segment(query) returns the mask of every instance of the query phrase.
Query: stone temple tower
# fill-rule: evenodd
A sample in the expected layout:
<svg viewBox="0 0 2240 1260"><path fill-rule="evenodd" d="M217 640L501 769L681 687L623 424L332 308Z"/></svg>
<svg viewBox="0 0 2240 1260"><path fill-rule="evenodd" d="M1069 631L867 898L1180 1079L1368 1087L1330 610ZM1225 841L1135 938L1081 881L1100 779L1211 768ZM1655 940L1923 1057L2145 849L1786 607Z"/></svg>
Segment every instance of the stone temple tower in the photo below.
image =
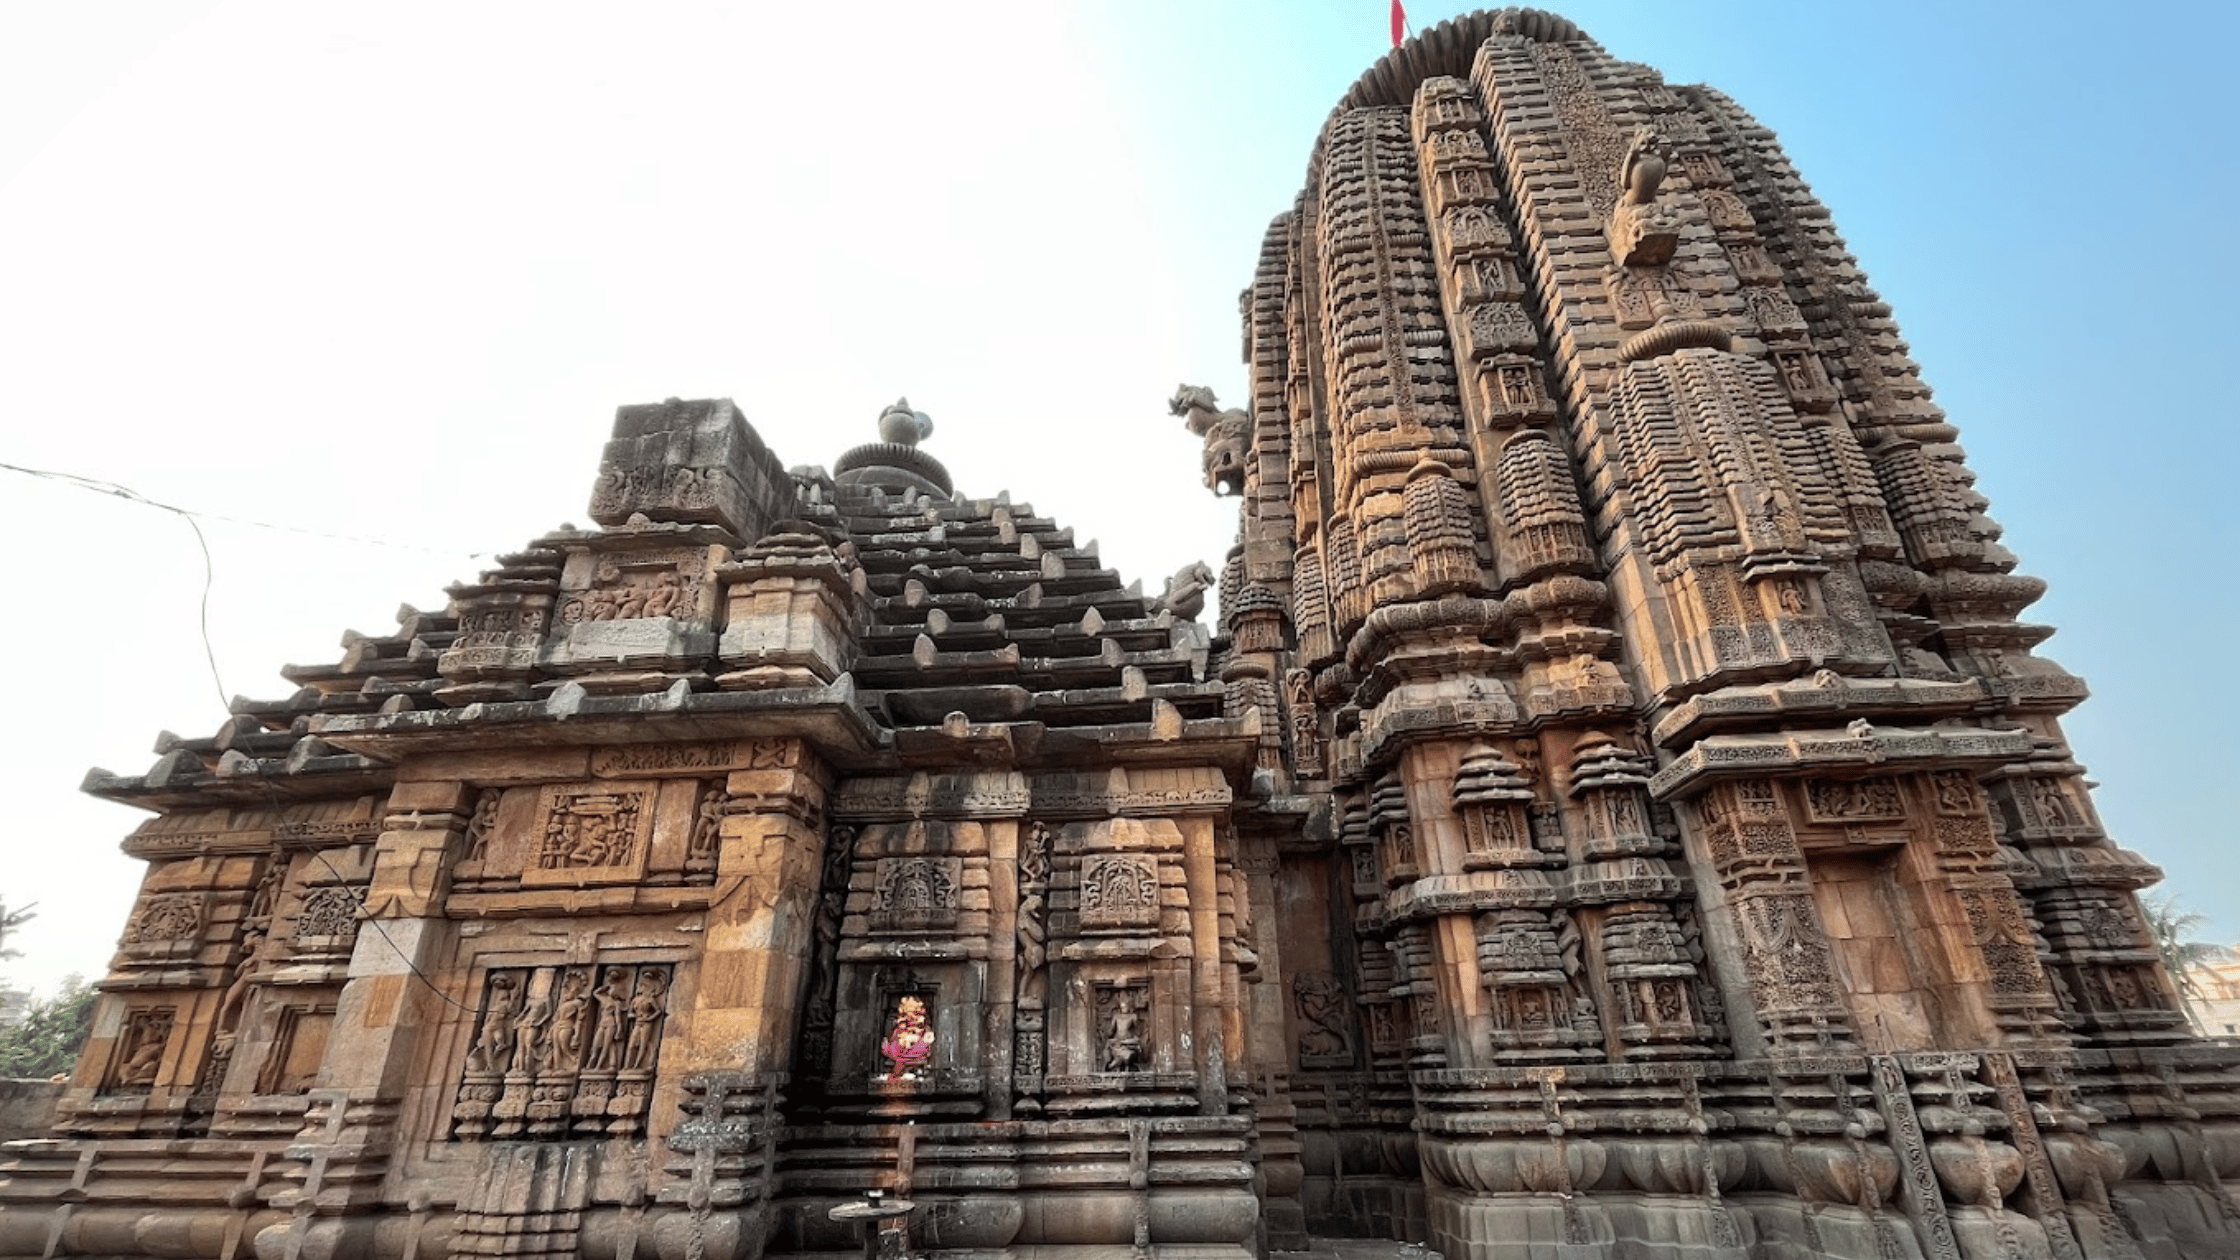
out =
<svg viewBox="0 0 2240 1260"><path fill-rule="evenodd" d="M1514 9L1450 21L1391 53L1339 102L1245 292L1248 406L1184 386L1169 405L1204 444L1206 485L1240 499L1242 540L1221 571L1219 627L1201 623L1212 569L1192 564L1152 598L1024 502L962 494L906 401L828 467L784 466L725 399L623 406L597 468L589 528L561 527L325 665L290 667L287 699L239 702L211 737L163 736L145 774L91 773L86 790L151 813L124 842L149 867L50 1134L0 1144L0 1257L143 1256L196 1260L836 1260L872 1245L946 1260L1248 1260L1331 1236L1430 1243L1455 1260L2203 1260L2240 1254L2240 1049L2192 1040L2134 897L2158 872L2103 834L2057 722L2085 688L2034 649L2050 631L2017 619L2042 587L2018 575L1890 319L1768 133L1723 97L1617 61L1560 17Z"/></svg>
<svg viewBox="0 0 2240 1260"><path fill-rule="evenodd" d="M2057 722L2086 688L2034 649L2051 631L2018 619L2044 586L2019 574L1891 319L1770 133L1725 97L1616 60L1562 17L1516 9L1456 19L1393 51L1351 88L1322 129L1296 206L1272 224L1244 302L1251 403L1221 420L1200 400L1209 487L1242 493L1242 539L1223 576L1228 677L1282 679L1287 761L1257 825L1271 828L1282 931L1262 957L1292 988L1289 1100L1302 1145L1305 1222L1319 1233L1383 1218L1467 1256L2078 1256L2240 1253L2231 1055L2193 1043L2134 897L2158 872L2104 835Z"/></svg>

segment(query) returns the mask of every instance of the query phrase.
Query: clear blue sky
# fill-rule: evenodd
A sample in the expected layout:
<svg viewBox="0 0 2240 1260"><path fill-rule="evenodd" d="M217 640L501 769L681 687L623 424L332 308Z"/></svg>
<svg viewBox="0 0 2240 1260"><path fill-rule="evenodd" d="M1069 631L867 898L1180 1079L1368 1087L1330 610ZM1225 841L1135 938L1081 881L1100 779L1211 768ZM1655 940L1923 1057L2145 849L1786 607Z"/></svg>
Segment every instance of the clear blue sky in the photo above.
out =
<svg viewBox="0 0 2240 1260"><path fill-rule="evenodd" d="M397 602L440 607L443 585L581 510L613 406L672 395L736 397L788 463L830 462L899 393L937 418L931 445L968 494L1006 489L1102 541L1107 560L1147 581L1228 547L1234 516L1196 487L1194 445L1162 405L1181 379L1242 399L1235 304L1268 219L1288 206L1327 108L1387 46L1385 0L1115 0L1094 4L637 5L123 1L0 8L0 461L110 478L170 503L425 551L213 523L212 637L227 692L282 694L281 662L333 660L341 629L386 630ZM2045 650L2096 688L2068 727L2115 837L2163 864L2217 939L2240 939L2240 875L2223 787L2240 750L2214 658L2234 621L2234 528L2223 490L2236 450L2219 349L2240 280L2228 234L2236 181L2209 132L2224 116L2238 21L2229 5L1594 3L1559 7L1618 55L1727 92L1778 132L1897 316L2027 571L2053 584L2032 615L2062 629ZM140 815L74 795L86 765L141 771L158 729L206 734L223 719L196 630L201 559L176 518L0 473L17 592L0 634L11 677L0 794L8 803L6 898L43 904L1 976L39 985L104 967L138 872L114 847ZM1411 4L1419 30L1458 9Z"/></svg>

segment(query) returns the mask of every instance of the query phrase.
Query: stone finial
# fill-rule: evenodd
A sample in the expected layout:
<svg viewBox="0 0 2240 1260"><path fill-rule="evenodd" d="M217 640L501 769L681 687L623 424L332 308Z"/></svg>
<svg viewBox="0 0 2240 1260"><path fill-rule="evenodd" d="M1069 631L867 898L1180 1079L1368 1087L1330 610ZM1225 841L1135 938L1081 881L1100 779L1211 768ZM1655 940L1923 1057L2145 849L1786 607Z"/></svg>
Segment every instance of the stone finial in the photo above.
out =
<svg viewBox="0 0 2240 1260"><path fill-rule="evenodd" d="M912 409L905 396L884 410L878 420L878 433L881 441L906 446L915 446L933 432L933 423L927 414Z"/></svg>

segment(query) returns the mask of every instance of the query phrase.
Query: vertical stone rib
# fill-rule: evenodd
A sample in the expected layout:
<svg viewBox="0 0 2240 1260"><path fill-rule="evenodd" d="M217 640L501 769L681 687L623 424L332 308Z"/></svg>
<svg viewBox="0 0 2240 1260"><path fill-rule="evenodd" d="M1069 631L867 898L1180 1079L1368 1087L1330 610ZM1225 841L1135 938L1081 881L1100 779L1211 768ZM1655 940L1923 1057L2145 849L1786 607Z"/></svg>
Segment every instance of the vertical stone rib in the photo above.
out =
<svg viewBox="0 0 2240 1260"><path fill-rule="evenodd" d="M1320 232L1321 325L1328 396L1332 407L1334 509L1345 512L1357 549L1358 577L1341 563L1331 574L1341 636L1351 634L1371 606L1415 595L1414 565L1408 549L1401 489L1419 455L1461 450L1459 400L1449 336L1439 309L1437 273L1418 185L1414 148L1405 111L1385 108L1351 111L1333 120L1322 169Z"/></svg>

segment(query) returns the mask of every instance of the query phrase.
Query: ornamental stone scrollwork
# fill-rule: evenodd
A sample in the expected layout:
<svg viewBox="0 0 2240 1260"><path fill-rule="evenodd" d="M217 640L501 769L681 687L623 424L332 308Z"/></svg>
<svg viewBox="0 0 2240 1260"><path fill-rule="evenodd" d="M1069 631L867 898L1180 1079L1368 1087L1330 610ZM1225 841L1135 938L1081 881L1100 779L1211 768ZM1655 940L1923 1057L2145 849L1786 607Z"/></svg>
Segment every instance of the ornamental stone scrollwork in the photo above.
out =
<svg viewBox="0 0 2240 1260"><path fill-rule="evenodd" d="M1079 889L1079 916L1084 930L1156 927L1160 913L1160 885L1157 864L1153 859L1128 855L1099 854L1082 860Z"/></svg>
<svg viewBox="0 0 2240 1260"><path fill-rule="evenodd" d="M1045 1006L1048 984L1048 900L1051 872L1051 829L1039 820L1021 828L1017 882L1019 893L1015 931L1016 971L1016 1014L1013 1032L1013 1072L1027 1092L1037 1092L1048 1058Z"/></svg>
<svg viewBox="0 0 2240 1260"><path fill-rule="evenodd" d="M958 858L917 856L881 859L878 864L871 924L876 931L913 932L944 930L955 926L959 915L962 865Z"/></svg>
<svg viewBox="0 0 2240 1260"><path fill-rule="evenodd" d="M2046 992L2046 981L2038 959L2036 944L2017 898L2012 893L2001 890L1963 888L1957 891L1978 949L1982 953L1996 992L2005 995L2035 996Z"/></svg>
<svg viewBox="0 0 2240 1260"><path fill-rule="evenodd" d="M203 897L199 894L160 894L145 898L129 922L122 939L125 945L160 944L194 940L202 929Z"/></svg>
<svg viewBox="0 0 2240 1260"><path fill-rule="evenodd" d="M643 1132L669 1001L672 976L670 965L612 964L498 969L485 976L482 1008L450 1116L454 1140L554 1139L569 1136L634 1136Z"/></svg>
<svg viewBox="0 0 2240 1260"><path fill-rule="evenodd" d="M1753 896L1736 907L1744 932L1744 947L1753 993L1762 1011L1795 1010L1841 1011L1843 1007L1835 978L1831 953L1808 894L1773 893Z"/></svg>
<svg viewBox="0 0 2240 1260"><path fill-rule="evenodd" d="M313 889L306 894L294 927L294 942L299 949L311 948L330 949L348 946L356 937L361 899L357 890L345 885L325 885Z"/></svg>

